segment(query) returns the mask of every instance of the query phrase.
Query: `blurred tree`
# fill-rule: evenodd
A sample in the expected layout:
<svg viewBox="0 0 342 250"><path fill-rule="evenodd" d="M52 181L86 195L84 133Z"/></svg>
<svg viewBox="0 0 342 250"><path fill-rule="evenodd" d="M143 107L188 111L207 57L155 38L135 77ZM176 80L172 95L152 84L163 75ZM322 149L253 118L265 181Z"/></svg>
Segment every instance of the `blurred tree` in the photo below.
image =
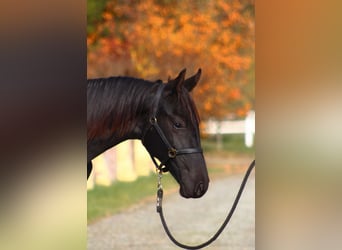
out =
<svg viewBox="0 0 342 250"><path fill-rule="evenodd" d="M107 0L87 0L87 34L90 35L90 34L95 32L97 24L99 24L102 20L102 13L104 10L106 6Z"/></svg>
<svg viewBox="0 0 342 250"><path fill-rule="evenodd" d="M244 116L246 112L254 106L254 0L194 0L190 1L170 0L153 0L137 1L109 0L101 13L101 22L97 22L95 31L88 33L88 75L105 75L117 73L118 66L127 73L136 76L151 79L156 79L162 77L175 76L183 68L188 68L188 74L195 73L199 67L203 69L202 79L194 94L202 119L213 117L220 119L229 116Z"/></svg>

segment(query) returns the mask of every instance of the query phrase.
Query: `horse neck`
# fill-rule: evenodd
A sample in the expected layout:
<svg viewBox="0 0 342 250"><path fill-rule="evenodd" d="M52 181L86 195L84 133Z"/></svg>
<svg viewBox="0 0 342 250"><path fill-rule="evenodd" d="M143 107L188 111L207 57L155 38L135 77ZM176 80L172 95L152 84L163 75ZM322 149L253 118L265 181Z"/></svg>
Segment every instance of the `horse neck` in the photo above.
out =
<svg viewBox="0 0 342 250"><path fill-rule="evenodd" d="M112 82L106 83L107 85L101 87L106 88L92 100L93 106L89 105L88 118L88 143L95 142L101 140L101 144L103 144L105 149L109 148L127 139L141 139L145 124L147 123L148 115L152 107L155 93L159 84L149 82L141 80L134 81L134 79L117 77L119 78L111 78ZM97 112L96 106L100 107L102 112ZM88 96L88 102L92 98L91 93Z"/></svg>

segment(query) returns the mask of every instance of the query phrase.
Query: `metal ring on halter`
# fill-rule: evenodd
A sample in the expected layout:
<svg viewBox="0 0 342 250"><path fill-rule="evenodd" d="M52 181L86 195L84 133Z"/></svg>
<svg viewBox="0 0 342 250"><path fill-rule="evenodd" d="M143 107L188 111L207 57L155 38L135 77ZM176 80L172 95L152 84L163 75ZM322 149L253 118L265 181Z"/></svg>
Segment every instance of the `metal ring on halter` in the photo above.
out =
<svg viewBox="0 0 342 250"><path fill-rule="evenodd" d="M175 158L177 155L177 150L175 148L171 148L168 150L168 154L169 158Z"/></svg>
<svg viewBox="0 0 342 250"><path fill-rule="evenodd" d="M152 125L157 123L157 118L155 117L151 117L150 120L150 122Z"/></svg>

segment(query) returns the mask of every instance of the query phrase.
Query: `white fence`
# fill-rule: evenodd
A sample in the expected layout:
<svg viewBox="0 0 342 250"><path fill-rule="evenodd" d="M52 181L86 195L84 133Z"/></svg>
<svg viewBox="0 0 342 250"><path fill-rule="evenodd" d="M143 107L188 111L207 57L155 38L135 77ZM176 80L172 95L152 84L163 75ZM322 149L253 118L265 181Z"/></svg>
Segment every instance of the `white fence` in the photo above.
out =
<svg viewBox="0 0 342 250"><path fill-rule="evenodd" d="M206 123L205 129L205 133L214 135L221 134L245 134L245 145L248 147L252 147L254 142L255 126L255 112L253 111L249 111L245 119L243 120L226 120L222 121L210 120Z"/></svg>

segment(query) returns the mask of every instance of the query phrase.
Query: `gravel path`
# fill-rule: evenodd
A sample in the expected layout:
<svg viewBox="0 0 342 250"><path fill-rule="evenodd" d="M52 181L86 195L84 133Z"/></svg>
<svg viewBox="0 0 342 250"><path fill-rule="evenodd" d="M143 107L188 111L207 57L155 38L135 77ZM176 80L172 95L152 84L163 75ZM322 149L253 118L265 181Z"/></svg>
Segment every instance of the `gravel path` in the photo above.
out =
<svg viewBox="0 0 342 250"><path fill-rule="evenodd" d="M178 193L169 194L164 192L163 207L165 217L170 229L173 234L180 242L192 245L196 245L205 241L215 233L225 218L232 204L243 178L243 174L237 174L229 177L211 182L207 193L201 199L182 199ZM88 226L88 250L156 250L180 249L169 240L162 227L159 216L156 212L155 207L155 201L138 205L124 212L99 221L94 224ZM248 250L255 249L255 175L253 169L236 210L229 223L218 239L205 249L226 250ZM163 188L167 191L166 187Z"/></svg>

